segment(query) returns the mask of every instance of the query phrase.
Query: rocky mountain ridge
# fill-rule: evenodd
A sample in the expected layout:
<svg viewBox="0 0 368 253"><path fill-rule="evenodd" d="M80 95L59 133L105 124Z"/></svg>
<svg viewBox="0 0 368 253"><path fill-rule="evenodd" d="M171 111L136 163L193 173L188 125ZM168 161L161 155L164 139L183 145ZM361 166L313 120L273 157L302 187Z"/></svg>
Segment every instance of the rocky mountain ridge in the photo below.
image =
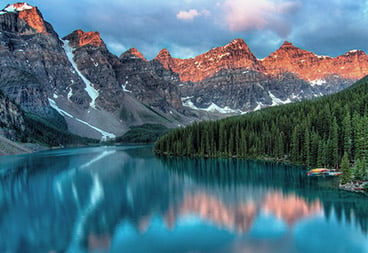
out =
<svg viewBox="0 0 368 253"><path fill-rule="evenodd" d="M237 39L222 47L218 47L191 59L174 59L166 49L161 50L155 59L148 61L135 47L117 57L109 51L99 33L77 30L62 38L53 30L52 24L47 23L38 9L25 3L19 3L8 6L0 12L0 88L4 94L21 107L25 112L35 114L58 126L62 125L74 134L101 139L114 138L128 131L129 127L149 123L161 124L167 127L176 127L197 120L212 119L251 111L266 107L315 97L339 91L368 73L368 57L363 51L355 50L335 58L316 55L286 42L276 51L264 59L257 59L243 39Z"/></svg>
<svg viewBox="0 0 368 253"><path fill-rule="evenodd" d="M58 125L62 119L66 121L68 129L73 133L88 137L106 139L121 135L128 130L130 126L148 123L158 123L170 127L189 121L183 114L177 111L182 108L180 97L177 86L171 80L171 74L157 62L155 64L139 59L143 64L138 64L121 59L109 52L98 32L85 32L77 30L62 39L58 35L53 29L51 25L44 21L38 9L25 3L17 3L6 7L0 14L0 88L6 96L17 103L24 111L38 115L43 118ZM128 90L129 82L136 88ZM147 72L148 64L153 71ZM160 75L153 76L157 71ZM139 66L139 72L134 66ZM131 76L133 81L128 80Z"/></svg>
<svg viewBox="0 0 368 253"><path fill-rule="evenodd" d="M292 43L285 41L281 47L264 59L257 59L242 39L237 39L224 46L215 48L194 58L188 59L173 58L166 49L159 52L155 59L160 61L165 68L179 74L182 83L181 89L183 104L188 107L198 110L227 113L240 113L247 112L270 106L308 99L340 91L368 74L368 57L362 50L352 50L338 57L320 56L308 51L295 47Z"/></svg>
<svg viewBox="0 0 368 253"><path fill-rule="evenodd" d="M155 58L161 62L165 68L170 69L179 74L182 82L200 82L216 74L219 70L226 69L238 69L242 68L260 72L266 74L275 76L281 73L289 72L294 73L300 78L306 81L322 80L326 77L332 75L338 75L343 78L357 80L365 76L368 72L368 56L363 50L351 50L344 54L336 57L324 56L320 56L306 50L301 49L286 41L274 52L264 59L257 59L242 39L236 39L224 46L215 48L194 58L185 59L173 58L169 52L165 49L161 50Z"/></svg>

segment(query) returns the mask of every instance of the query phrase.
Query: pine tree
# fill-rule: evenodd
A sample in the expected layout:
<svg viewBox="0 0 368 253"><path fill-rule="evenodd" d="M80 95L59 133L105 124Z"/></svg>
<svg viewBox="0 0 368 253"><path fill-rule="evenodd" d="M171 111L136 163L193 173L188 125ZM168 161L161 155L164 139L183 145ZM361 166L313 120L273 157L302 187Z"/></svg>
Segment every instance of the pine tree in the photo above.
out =
<svg viewBox="0 0 368 253"><path fill-rule="evenodd" d="M304 144L304 153L303 151L304 157L304 161L307 166L310 166L311 163L310 150L311 145L310 138L309 130L306 127L304 137L305 137Z"/></svg>
<svg viewBox="0 0 368 253"><path fill-rule="evenodd" d="M352 174L349 161L348 158L348 154L345 152L340 166L342 173L340 180L341 180L341 184L345 184L350 182L352 177Z"/></svg>
<svg viewBox="0 0 368 253"><path fill-rule="evenodd" d="M351 159L353 158L352 153L352 140L351 121L351 117L349 111L347 111L342 124L343 130L343 152L347 152L348 154L349 159Z"/></svg>
<svg viewBox="0 0 368 253"><path fill-rule="evenodd" d="M366 174L365 161L360 159L359 159L355 161L356 164L354 172L354 180L361 181L365 179L366 178Z"/></svg>

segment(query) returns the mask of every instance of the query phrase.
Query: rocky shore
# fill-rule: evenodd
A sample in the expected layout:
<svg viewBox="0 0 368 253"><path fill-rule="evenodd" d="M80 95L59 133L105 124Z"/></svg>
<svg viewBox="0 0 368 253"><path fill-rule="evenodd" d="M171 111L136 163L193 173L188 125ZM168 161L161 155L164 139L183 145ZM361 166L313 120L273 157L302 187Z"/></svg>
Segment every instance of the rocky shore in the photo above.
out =
<svg viewBox="0 0 368 253"><path fill-rule="evenodd" d="M341 184L339 185L339 189L352 192L364 194L364 195L368 196L368 181L352 181L352 182L345 184Z"/></svg>
<svg viewBox="0 0 368 253"><path fill-rule="evenodd" d="M3 155L14 155L19 154L30 153L42 150L47 148L38 144L28 143L20 143L14 142L0 135L0 156Z"/></svg>

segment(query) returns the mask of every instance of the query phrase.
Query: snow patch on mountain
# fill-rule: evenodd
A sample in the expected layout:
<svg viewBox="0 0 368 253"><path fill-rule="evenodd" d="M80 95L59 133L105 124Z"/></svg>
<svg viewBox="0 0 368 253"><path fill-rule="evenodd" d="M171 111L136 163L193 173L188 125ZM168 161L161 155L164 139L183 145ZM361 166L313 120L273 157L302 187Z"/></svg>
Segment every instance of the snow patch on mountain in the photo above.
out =
<svg viewBox="0 0 368 253"><path fill-rule="evenodd" d="M33 9L33 7L26 3L21 3L23 4L12 4L7 6L4 10L4 11L9 12L18 12L26 10ZM2 14L4 14L3 12Z"/></svg>
<svg viewBox="0 0 368 253"><path fill-rule="evenodd" d="M124 85L123 83L121 86L122 87L124 92L128 92L131 93L133 92L127 89L126 88L127 84L128 86L128 81L126 81Z"/></svg>
<svg viewBox="0 0 368 253"><path fill-rule="evenodd" d="M253 109L253 111L257 111L260 110L266 106L262 105L264 104L260 102L257 102L257 106Z"/></svg>
<svg viewBox="0 0 368 253"><path fill-rule="evenodd" d="M56 103L53 99L48 98L49 104L52 108L56 110L57 112L63 116L68 116L66 117L74 118L74 116L63 110L58 107Z"/></svg>
<svg viewBox="0 0 368 253"><path fill-rule="evenodd" d="M58 107L56 103L53 99L49 98L48 98L50 106L63 116L66 116L76 120L77 121L95 130L101 134L102 136L101 140L104 141L108 140L109 139L113 139L117 137L114 134L110 133L109 133L92 125L78 118L74 117L74 116Z"/></svg>
<svg viewBox="0 0 368 253"><path fill-rule="evenodd" d="M69 91L67 95L68 100L70 101L70 99L73 95L73 91L71 87L70 86Z"/></svg>
<svg viewBox="0 0 368 253"><path fill-rule="evenodd" d="M80 77L83 81L85 83L86 87L85 89L92 101L91 101L90 105L92 108L96 108L95 102L99 95L99 91L95 89L93 85L79 70L75 61L74 62L73 48L69 46L69 41L67 40L63 40L63 47L68 58L73 67L76 72Z"/></svg>
<svg viewBox="0 0 368 253"><path fill-rule="evenodd" d="M183 106L185 106L195 110L199 110L203 111L210 112L225 114L238 114L243 112L240 110L235 110L227 106L226 106L223 108L219 106L212 102L207 108L200 108L194 105L192 101L191 100L192 97L182 97L182 102Z"/></svg>
<svg viewBox="0 0 368 253"><path fill-rule="evenodd" d="M309 82L311 86L320 86L327 83L327 81L322 79L316 79L318 80L313 80Z"/></svg>
<svg viewBox="0 0 368 253"><path fill-rule="evenodd" d="M289 103L293 102L289 99L291 98L285 99L287 100L282 100L278 98L269 91L269 93L268 91L270 97L272 101L272 106L280 105Z"/></svg>

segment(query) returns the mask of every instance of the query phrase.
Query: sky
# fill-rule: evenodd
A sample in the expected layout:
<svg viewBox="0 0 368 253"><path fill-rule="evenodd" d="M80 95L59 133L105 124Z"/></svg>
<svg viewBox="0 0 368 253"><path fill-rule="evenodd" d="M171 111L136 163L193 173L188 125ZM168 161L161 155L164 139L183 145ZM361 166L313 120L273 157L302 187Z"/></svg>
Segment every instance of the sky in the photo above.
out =
<svg viewBox="0 0 368 253"><path fill-rule="evenodd" d="M277 49L286 40L291 42L296 46L313 52L320 55L338 56L352 49L361 49L368 53L368 0L214 0L61 0L29 0L28 3L39 8L45 20L51 23L61 38L78 29L86 31L98 31L112 53L118 55L135 46L148 60L154 58L162 48L167 48L173 57L184 58L190 58L205 52L215 47L222 46L237 38L244 39L257 58L264 58ZM2 8L11 2L0 0Z"/></svg>

